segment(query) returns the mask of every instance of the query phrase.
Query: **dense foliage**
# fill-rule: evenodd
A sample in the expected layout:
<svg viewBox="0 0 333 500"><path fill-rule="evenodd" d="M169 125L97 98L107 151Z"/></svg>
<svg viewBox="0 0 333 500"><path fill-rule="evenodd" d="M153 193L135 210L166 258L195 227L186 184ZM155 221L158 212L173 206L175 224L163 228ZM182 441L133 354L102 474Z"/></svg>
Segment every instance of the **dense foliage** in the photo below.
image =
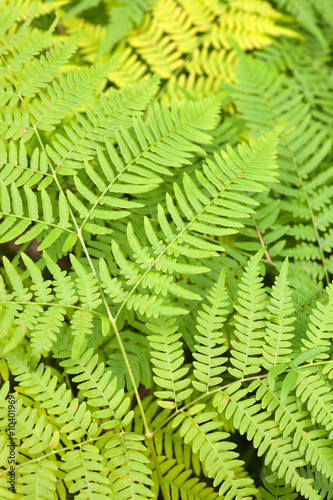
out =
<svg viewBox="0 0 333 500"><path fill-rule="evenodd" d="M5 499L116 500L156 498L167 500L333 499L333 375L332 352L333 322L332 88L333 0L91 0L65 1L0 0L0 246L3 256L0 269L0 497ZM10 422L15 423L15 466L11 467ZM7 480L12 469L15 473L15 487L9 488Z"/></svg>

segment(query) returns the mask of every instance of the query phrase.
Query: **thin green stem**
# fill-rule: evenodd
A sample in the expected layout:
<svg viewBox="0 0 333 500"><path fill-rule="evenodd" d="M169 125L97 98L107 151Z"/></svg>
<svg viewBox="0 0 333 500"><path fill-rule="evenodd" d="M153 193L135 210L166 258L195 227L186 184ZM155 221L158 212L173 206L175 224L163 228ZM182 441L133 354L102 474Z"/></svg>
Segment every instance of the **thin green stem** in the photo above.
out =
<svg viewBox="0 0 333 500"><path fill-rule="evenodd" d="M160 486L163 497L165 500L169 500L169 495L167 490L165 484L161 470L160 466L156 467L156 471L158 476ZM150 437L148 438L148 442L152 458L154 462L154 464L159 463L158 458L156 452L154 441L154 435L151 433Z"/></svg>

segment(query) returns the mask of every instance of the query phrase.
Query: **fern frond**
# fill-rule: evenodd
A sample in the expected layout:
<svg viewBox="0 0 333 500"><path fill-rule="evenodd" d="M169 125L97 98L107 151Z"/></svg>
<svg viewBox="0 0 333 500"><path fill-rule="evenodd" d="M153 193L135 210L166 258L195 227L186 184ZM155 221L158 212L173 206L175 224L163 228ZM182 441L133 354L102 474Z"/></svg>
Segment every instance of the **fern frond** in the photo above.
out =
<svg viewBox="0 0 333 500"><path fill-rule="evenodd" d="M166 35L156 19L149 13L145 18L141 28L128 37L128 42L136 51L140 57L151 67L152 71L158 74L163 78L169 78L174 71L182 66L183 62L181 58L182 52L170 35Z"/></svg>
<svg viewBox="0 0 333 500"><path fill-rule="evenodd" d="M23 173L19 182L12 182L10 186L10 192L7 186L7 182L0 181L2 194L1 205L1 214L4 219L0 226L0 242L2 243L16 239L16 244L22 244L34 238L42 238L42 242L39 246L39 250L44 250L51 246L59 238L66 235L68 238L63 240L63 251L69 251L76 241L77 237L69 220L69 207L65 196L61 192L58 200L57 213L54 213L52 201L50 196L46 188L42 189L37 193L26 184L23 189L24 193L24 198L21 193L20 184L25 177ZM30 174L29 170L33 172L32 168L24 171Z"/></svg>
<svg viewBox="0 0 333 500"><path fill-rule="evenodd" d="M160 106L156 104L150 111L149 116L150 122L148 127L140 117L133 120L133 131L127 131L123 126L119 132L115 132L121 155L119 155L112 143L105 138L104 139L112 165L99 150L98 153L100 166L107 179L108 183L103 182L101 178L91 165L85 162L85 169L92 182L96 182L100 192L99 196L95 195L84 185L79 176L75 176L74 181L78 191L84 198L84 204L69 189L66 193L73 208L80 213L80 217L84 219L81 226L92 232L104 231L89 223L89 219L94 217L104 219L117 219L129 215L128 211L116 210L112 211L99 209L98 204L105 204L118 208L129 208L138 206L127 200L118 199L117 196L108 196L109 193L140 193L152 190L161 179L159 174L170 175L169 167L179 167L183 164L188 162L193 152L202 153L202 148L196 144L209 142L210 138L203 130L212 128L216 120L216 115L220 106L219 99L213 98L187 106L180 102L179 108L175 102L170 113L165 105ZM68 172L67 166L78 166L77 162L61 160L59 170ZM58 162L59 155L54 152L50 155ZM158 117L160 112L163 117L163 122ZM86 208L87 202L91 204L90 208ZM67 153L66 158L72 156ZM122 186L118 181L124 182Z"/></svg>
<svg viewBox="0 0 333 500"><path fill-rule="evenodd" d="M333 435L332 428L333 430L332 406L333 396L330 383L326 380L326 376L324 376L319 373L315 373L310 369L299 369L297 372L297 379L294 385L296 385L296 395L300 398L302 402L306 402L307 408L311 413L313 421L324 426L328 431L332 431L328 435L330 439Z"/></svg>
<svg viewBox="0 0 333 500"><path fill-rule="evenodd" d="M310 0L303 0L299 1L295 0L288 1L284 0L278 0L278 5L286 8L286 10L296 17L301 26L313 34L321 43L324 47L326 44L326 42L322 32L318 25L318 21L314 7L315 3Z"/></svg>
<svg viewBox="0 0 333 500"><path fill-rule="evenodd" d="M56 375L52 375L49 366L45 369L43 364L39 364L35 371L30 371L27 356L23 356L16 351L14 355L11 353L7 355L8 363L12 371L20 385L23 389L25 393L36 401L41 401L41 407L45 409L48 414L56 416L54 423L56 424L59 430L61 438L66 440L78 440L83 436L96 434L97 423L92 421L91 412L86 409L86 403L79 404L78 398L72 399L71 390L66 388L65 384L58 386L58 379Z"/></svg>
<svg viewBox="0 0 333 500"><path fill-rule="evenodd" d="M38 7L34 15L37 19L42 16L54 13L68 2L65 0L52 0L49 2L45 3L39 0L37 6ZM24 20L30 17L31 11L34 4L34 0L29 0L24 2L23 3L19 18L20 20Z"/></svg>
<svg viewBox="0 0 333 500"><path fill-rule="evenodd" d="M54 429L54 425L48 421L44 414L39 416L36 408L26 407L22 406L22 399L18 399L15 406L15 410L17 417L17 426L16 433L17 439L24 440L24 442L20 447L19 451L23 453L27 452L35 456L39 456L42 452L49 451L58 446L60 437L59 431Z"/></svg>
<svg viewBox="0 0 333 500"><path fill-rule="evenodd" d="M20 14L21 9L21 5L17 3L13 0L9 2L8 1L7 6L3 1L3 7L4 9L2 13L2 21L0 31L0 36L2 36L11 28L13 24L19 16ZM30 19L30 23L33 18L33 16L28 16Z"/></svg>
<svg viewBox="0 0 333 500"><path fill-rule="evenodd" d="M140 492L144 495L153 496L147 487L140 484L151 485L152 483L149 477L151 471L146 465L149 461L142 453L146 448L141 442L143 437L134 433L124 434L123 430L131 421L133 417L133 411L128 411L130 403L130 398L124 398L124 389L117 390L117 381L110 370L104 370L104 363L97 364L98 356L93 354L93 350L89 349L76 363L70 360L62 362L62 365L67 367L68 373L75 375L72 381L78 383L78 387L88 399L88 404L98 409L92 412L92 417L102 421L99 426L105 429L113 429L121 434L111 434L105 446L106 450L105 458L110 458L106 466L113 471L109 477L112 486L112 490L117 492L115 498L130 498L132 494Z"/></svg>
<svg viewBox="0 0 333 500"><path fill-rule="evenodd" d="M93 349L89 349L77 360L66 360L60 363L67 368L67 372L75 376L72 380L78 384L78 389L81 389L87 398L87 404L98 409L92 412L92 417L96 419L102 419L100 426L104 429L113 429L120 431L131 422L133 416L133 412L128 410L130 403L130 397L124 398L124 389L117 390L117 380L113 375L111 370L105 368L104 363L98 363L98 355L93 353Z"/></svg>
<svg viewBox="0 0 333 500"><path fill-rule="evenodd" d="M2 117L1 134L3 139L6 140L11 139L15 141L20 139L22 144L30 140L33 135L33 131L30 126L30 120L29 113L16 108L11 109L7 105L0 113ZM8 89L8 87L5 92L2 93L2 98L6 103L14 95L13 88Z"/></svg>
<svg viewBox="0 0 333 500"><path fill-rule="evenodd" d="M263 474L263 486L260 486L259 489L260 494L263 500L272 500L273 498L277 500L295 500L298 496L298 495L293 488L284 484L284 480L278 478L276 473L272 474L270 470L265 467Z"/></svg>
<svg viewBox="0 0 333 500"><path fill-rule="evenodd" d="M326 292L328 296L328 302L325 306L319 302L316 303L316 309L313 309L312 314L309 319L308 329L306 333L307 338L303 339L303 343L306 349L311 349L318 346L324 346L326 352L319 353L316 357L318 359L328 359L331 346L331 340L333 328L333 287L331 283L326 289Z"/></svg>
<svg viewBox="0 0 333 500"><path fill-rule="evenodd" d="M105 460L101 454L101 450L91 444L86 444L85 446L73 451L67 451L62 458L63 462L62 467L66 474L64 480L69 485L69 492L76 495L77 499L84 500L90 497L98 498L98 500L105 500L109 499L112 491L109 478L107 477L108 471Z"/></svg>
<svg viewBox="0 0 333 500"><path fill-rule="evenodd" d="M211 50L207 47L202 47L201 49L195 48L192 52L192 57L185 65L186 70L192 75L205 75L205 80L212 81L211 88L216 90L220 87L222 83L231 83L234 79L234 71L236 55L235 51L227 51L223 48L218 50Z"/></svg>
<svg viewBox="0 0 333 500"><path fill-rule="evenodd" d="M88 273L87 272L84 267L72 253L70 257L73 268L77 274L76 283L76 287L78 295L83 306L89 310L95 309L101 304L102 300L99 292L97 279L92 272Z"/></svg>
<svg viewBox="0 0 333 500"><path fill-rule="evenodd" d="M139 117L156 92L159 80L157 77L153 77L117 92L114 88L109 90L108 100L104 94L100 94L100 100L92 100L92 109L86 107L86 116L78 113L70 128L69 126L64 127L67 136L57 135L57 140L52 141L53 147L47 146L47 151L56 166L57 170L72 173L73 168L82 168L83 159L91 160L96 153L97 147L101 147L100 142L104 143L105 137L110 138L114 138L117 131L128 128L132 126L132 117Z"/></svg>
<svg viewBox="0 0 333 500"><path fill-rule="evenodd" d="M91 334L96 325L96 319L101 322L102 331L105 335L108 330L106 317L95 312L101 302L99 290L94 276L86 272L83 266L72 256L73 265L77 272L76 284L77 290L77 295L75 295L74 285L65 271L61 270L49 255L45 253L45 261L48 268L54 277L53 281L48 280L44 281L42 274L38 266L24 254L22 254L23 261L27 267L27 271L32 280L33 284L26 288L20 275L5 257L3 261L7 276L11 284L15 289L14 294L8 296L5 292L2 299L9 304L5 317L7 329L3 328L3 337L7 337L4 352L9 352L22 342L26 335L30 335L32 350L31 366L35 366L43 353L48 353L63 328L67 307L73 308L73 304L79 301L79 305L75 306L71 318L71 333L75 337L72 349L73 359L79 355L86 341L86 336ZM10 337L8 333L11 325L18 325ZM20 305L15 307L13 300L14 298ZM34 292L34 302L30 301L33 295L30 291ZM51 293L51 285L55 293Z"/></svg>
<svg viewBox="0 0 333 500"><path fill-rule="evenodd" d="M121 310L125 303L128 309L138 310L141 315L152 316L156 318L160 315L177 315L186 313L185 309L169 305L169 300L165 300L161 291L155 295L144 293L145 288L151 288L151 279L154 273L142 273L131 263L127 262L122 252L117 244L113 240L112 248L115 260L120 269L119 273L127 278L126 286L116 278L111 279L103 261L100 262L101 277L103 286L114 303L122 302ZM174 295L188 299L199 298L196 294L186 290L180 286L173 283L172 277L167 283L167 287ZM143 285L139 288L142 293L134 293L133 286L127 285L140 285L141 281ZM169 259L166 263L169 270L178 265ZM186 269L193 272L199 272L200 268L187 266ZM135 237L129 225L130 243ZM153 281L154 283L162 275L156 272ZM144 251L144 255L149 261L150 257ZM124 290L125 287L130 290Z"/></svg>
<svg viewBox="0 0 333 500"><path fill-rule="evenodd" d="M222 383L221 373L227 368L223 366L227 359L220 356L227 350L227 346L223 345L225 342L221 328L226 319L229 304L227 292L225 286L225 274L224 270L221 274L217 283L209 292L206 297L210 305L206 303L202 304L202 311L199 310L197 319L198 323L196 327L200 335L194 337L199 344L195 345L196 352L192 354L196 361L193 362L194 370L193 372L197 380L192 382L194 387L201 392L207 392L214 386Z"/></svg>
<svg viewBox="0 0 333 500"><path fill-rule="evenodd" d="M271 417L270 412L266 412L261 411L261 404L256 402L255 398L248 397L248 389L239 389L239 384L237 381L235 384L215 395L213 403L218 409L219 412L225 412L226 418L232 418L234 426L241 434L246 433L249 439L253 440L254 445L258 450L258 456L265 454L265 464L271 467L273 471L277 471L278 477L284 477L286 482L296 489L306 498L315 500L319 500L318 492L311 487L312 480L307 479L299 475L299 468L302 464L302 457L298 450L295 450L291 437L283 437L281 432Z"/></svg>
<svg viewBox="0 0 333 500"><path fill-rule="evenodd" d="M261 370L261 362L260 355L265 335L264 328L263 330L266 304L266 295L263 288L262 277L259 276L259 262L264 253L264 249L261 249L255 256L251 258L242 277L242 282L239 286L238 299L240 304L234 304L238 313L235 317L235 334L236 340L232 341L231 364L236 368L229 368L229 372L238 379L257 372Z"/></svg>
<svg viewBox="0 0 333 500"><path fill-rule="evenodd" d="M111 3L111 8L109 14L109 20L106 29L106 34L99 52L103 54L126 36L128 32L140 23L145 13L151 8L152 0L120 0L115 4Z"/></svg>
<svg viewBox="0 0 333 500"><path fill-rule="evenodd" d="M107 443L105 457L109 458L108 465L114 471L109 475L115 500L128 499L135 497L140 499L147 498L153 498L154 496L150 488L154 484L150 478L151 470L148 466L149 460L145 455L146 447L142 442L144 437L134 433L130 433L119 436L112 436Z"/></svg>
<svg viewBox="0 0 333 500"><path fill-rule="evenodd" d="M229 12L228 5L223 6L218 22L213 24L212 28L203 37L203 46L211 46L217 49L222 48L231 49L231 45L230 40L232 40L240 47L244 50L251 50L272 44L272 37L277 36L300 36L291 30L275 23L274 9L267 9L267 2L257 2L255 6L259 7L261 15L258 15L255 8L250 9L250 13L247 8L248 2L235 2L231 0L229 4L231 8Z"/></svg>
<svg viewBox="0 0 333 500"><path fill-rule="evenodd" d="M332 500L332 492L330 487L331 483L331 480L326 478L321 474L317 472L315 468L302 468L301 471L302 475L310 479L313 479L313 487L318 490L321 498L327 498L327 500Z"/></svg>
<svg viewBox="0 0 333 500"><path fill-rule="evenodd" d="M51 306L41 314L37 324L31 333L32 359L32 365L34 366L40 360L41 356L50 351L54 343L57 339L62 329L64 322L66 310L64 308L56 306Z"/></svg>
<svg viewBox="0 0 333 500"><path fill-rule="evenodd" d="M72 350L72 356L74 360L80 355L86 342L86 336L93 334L94 322L93 310L94 312L102 302L98 285L96 278L92 272L87 272L82 264L71 253L70 260L77 275L75 282L77 295L74 295L73 285L64 271L63 273L55 262L45 253L46 264L56 280L52 283L55 287L56 295L59 300L58 304L71 305L79 299L80 303L80 307L75 310L71 319L71 326L74 339ZM59 314L65 311L64 308L60 308ZM53 312L49 310L48 315Z"/></svg>
<svg viewBox="0 0 333 500"><path fill-rule="evenodd" d="M35 29L26 30L24 35L22 34L14 40L9 41L5 46L1 48L1 53L7 56L2 63L1 71L3 76L10 74L19 72L23 66L33 59L50 45L52 39L50 31L45 32Z"/></svg>
<svg viewBox="0 0 333 500"><path fill-rule="evenodd" d="M32 500L37 497L43 500L56 500L58 496L56 490L57 478L56 474L58 470L57 464L52 460L46 458L33 463L22 466L18 487L17 485L17 493L24 495L25 499Z"/></svg>
<svg viewBox="0 0 333 500"><path fill-rule="evenodd" d="M102 84L114 65L114 61L112 60L106 64L99 63L94 67L81 69L79 72L76 68L65 75L59 75L59 82L55 81L47 86L44 92L39 92L39 99L35 98L28 106L29 112L34 118L34 124L38 129L50 131L55 129L55 124L57 126L66 115L80 109L88 100L93 94L95 90L99 90Z"/></svg>
<svg viewBox="0 0 333 500"><path fill-rule="evenodd" d="M283 385L281 382L275 385L273 390L262 380L256 394L257 399L262 400L264 408L274 411L275 420L282 432L283 437L293 436L293 445L304 458L299 464L311 463L319 472L328 477L330 476L330 469L333 458L333 452L330 448L330 440L326 439L326 431L313 425L308 412L302 409L298 403L294 395L289 395L282 403L281 396Z"/></svg>
<svg viewBox="0 0 333 500"><path fill-rule="evenodd" d="M81 30L87 35L78 41L78 46L83 60L92 64L96 63L98 58L97 56L106 34L106 29L105 25L97 24L89 22L81 17L77 17L71 16L63 19L62 23L67 32L71 35L77 35ZM125 84L133 83L132 79L131 81Z"/></svg>
<svg viewBox="0 0 333 500"><path fill-rule="evenodd" d="M197 27L199 31L204 31L208 29L215 17L221 13L221 6L217 0L210 1L208 0L179 0L179 2L186 12L188 16Z"/></svg>
<svg viewBox="0 0 333 500"><path fill-rule="evenodd" d="M46 251L44 251L43 254L47 268L53 277L52 286L56 296L57 302L60 305L72 305L76 303L78 299L78 297L75 293L74 283L71 279L67 274L66 271L62 271L61 269Z"/></svg>
<svg viewBox="0 0 333 500"><path fill-rule="evenodd" d="M151 364L149 343L146 337L135 332L122 329L121 333L122 337L122 341L132 370L132 374L138 388L141 383L148 389L151 389L153 385L152 371ZM106 355L107 363L112 369L113 374L117 377L119 388L122 388L126 386L129 391L132 390L132 381L127 371L119 345L115 338L107 343L107 349L103 349Z"/></svg>
<svg viewBox="0 0 333 500"><path fill-rule="evenodd" d="M266 324L266 330L265 343L263 347L263 364L264 368L268 369L272 366L282 363L288 363L292 360L289 356L292 352L290 339L293 338L293 328L292 323L297 319L293 316L294 310L291 294L292 294L287 278L288 274L288 260L286 260L281 269L280 274L276 279L272 291L272 295L270 299L270 303L267 307L269 313L269 320Z"/></svg>
<svg viewBox="0 0 333 500"><path fill-rule="evenodd" d="M186 444L190 443L194 451L200 453L200 460L204 463L208 476L214 479L213 486L219 486L219 495L225 495L225 498L241 500L250 499L251 495L255 494L256 490L253 486L253 480L249 478L235 478L235 471L243 462L238 459L238 452L232 451L236 445L226 440L228 433L216 430L221 427L222 422L215 420L216 412L207 412L192 416L195 412L195 407L192 407L191 411L182 415L182 423L179 431ZM179 418L174 424L179 424Z"/></svg>
<svg viewBox="0 0 333 500"><path fill-rule="evenodd" d="M117 67L108 77L109 81L121 88L139 81L147 74L148 70L147 65L143 63L139 55L135 51L131 46L126 47L120 51L119 59L119 63Z"/></svg>
<svg viewBox="0 0 333 500"><path fill-rule="evenodd" d="M9 500L33 499L146 500L203 500L291 499L329 500L333 474L332 310L333 240L332 176L333 89L332 52L333 0L291 0L76 0L70 6L66 0L0 0L0 251L0 380L0 497ZM15 488L3 488L11 468L8 460L15 413L15 469L17 473ZM258 491L253 480L263 481Z"/></svg>
<svg viewBox="0 0 333 500"><path fill-rule="evenodd" d="M274 36L285 35L291 37L299 35L288 28L277 24L277 20L284 17L264 2L256 2L255 8L249 13L248 2L227 2L222 5L215 1L211 2L196 0L195 2L168 0L167 6L161 0L152 5L151 12L147 13L141 25L128 36L128 45L133 47L147 65L155 72L168 79L176 72L183 71L187 64L191 64L191 50L205 50L207 46L212 46L216 49L231 49L230 39L235 40L237 44L246 49L251 49L271 44ZM131 55L134 64L135 54ZM145 67L141 67L140 71L144 71Z"/></svg>
<svg viewBox="0 0 333 500"><path fill-rule="evenodd" d="M154 381L163 390L155 392L156 397L159 398L158 403L163 408L177 408L180 402L185 400L192 393L193 389L187 388L190 383L190 379L185 377L188 372L188 367L180 368L184 361L182 345L179 341L181 334L176 333L177 329L173 320L169 320L161 325L148 324L148 329L155 334L148 337L150 343L152 363L154 364L153 371L155 374Z"/></svg>
<svg viewBox="0 0 333 500"><path fill-rule="evenodd" d="M327 263L323 248L324 233L330 225L331 215L330 205L317 210L312 205L312 198L320 187L324 186L327 180L331 178L333 171L329 168L322 172L321 163L327 158L332 146L331 140L328 136L328 129L322 126L318 120L314 120L309 113L309 106L303 103L303 96L301 92L295 92L294 80L288 78L283 74L277 75L277 71L270 71L267 67L248 57L240 55L241 64L237 77L240 83L235 88L235 97L251 129L257 132L267 129L280 122L285 122L285 131L282 135L279 150L280 154L279 161L281 180L279 185L272 188L275 196L281 199L280 205L281 209L280 216L285 215L291 227L299 222L304 223L304 219L308 221L307 225L314 228L317 246L310 243L291 241L282 252L282 255L301 259L305 257L313 260L320 259L322 264L321 271L329 283ZM317 218L321 220L323 224L317 224ZM305 238L307 233L302 230L302 234Z"/></svg>
<svg viewBox="0 0 333 500"><path fill-rule="evenodd" d="M77 43L77 38L74 37L61 45L51 48L47 56L48 57L41 55L40 60L35 59L31 68L22 70L22 75L17 76L18 83L17 92L18 97L34 97L41 89L45 87L68 61L76 49Z"/></svg>
<svg viewBox="0 0 333 500"><path fill-rule="evenodd" d="M193 477L192 470L186 469L184 464L178 464L175 459L167 459L163 456L159 456L159 460L161 464L161 471L165 485L172 500L178 500L182 497L184 500L195 499L201 499L214 500L217 496L216 492L204 482L197 477Z"/></svg>
<svg viewBox="0 0 333 500"><path fill-rule="evenodd" d="M196 48L198 41L197 36L196 38L197 28L193 27L190 19L187 15L186 9L180 9L175 0L158 0L154 4L153 10L154 14L154 19L158 26L163 29L164 33L168 34L177 45L182 53L187 53L191 52Z"/></svg>
<svg viewBox="0 0 333 500"><path fill-rule="evenodd" d="M247 189L254 191L261 191L266 188L260 181L275 180L274 149L277 138L275 133L267 139L260 139L249 146L239 146L239 154L228 148L228 154L222 151L220 156L215 156L216 163L209 159L203 169L205 176L199 171L197 175L198 181L210 196L205 195L188 176L184 176L184 194L178 185L174 185L175 197L180 208L178 209L170 195L167 195L167 207L173 222L174 226L167 220L166 213L162 206L158 206L158 218L159 224L165 236L166 243L159 239L150 221L145 218L145 231L151 248L143 248L135 236L132 228L128 225L128 239L133 255L131 263L127 262L119 251L118 245L113 241L113 251L116 262L121 269L121 273L130 278L133 288L121 307L121 310L138 286L142 286L143 280L153 268L171 273L178 272L185 272L189 274L198 274L207 272L207 268L203 266L188 264L183 261L167 256L174 254L178 257L179 253L195 258L207 250L204 255L209 256L217 247L203 238L201 234L223 236L235 233L242 224L232 219L243 218L252 214L252 209L246 203L254 204L251 199L238 192ZM270 177L267 176L267 167L264 175L261 170L264 157L272 169ZM189 244L185 251L178 245L179 240ZM145 268L145 272L140 271Z"/></svg>

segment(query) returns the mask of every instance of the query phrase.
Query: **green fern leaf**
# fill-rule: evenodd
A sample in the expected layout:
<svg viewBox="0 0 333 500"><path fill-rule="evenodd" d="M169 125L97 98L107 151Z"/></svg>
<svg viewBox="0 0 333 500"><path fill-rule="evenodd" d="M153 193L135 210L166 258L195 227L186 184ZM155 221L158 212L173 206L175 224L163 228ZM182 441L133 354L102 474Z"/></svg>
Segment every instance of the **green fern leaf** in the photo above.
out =
<svg viewBox="0 0 333 500"><path fill-rule="evenodd" d="M116 132L123 128L127 129L132 126L132 117L139 117L146 108L157 90L159 81L159 77L152 77L118 91L111 88L107 96L100 94L100 98L91 101L92 110L88 105L85 109L86 115L78 114L70 127L65 126L66 137L59 134L53 142L53 147L47 145L47 151L59 172L76 173L75 168L82 168L82 161L84 157L89 161L93 158L97 149L102 146L106 137L110 139L114 137Z"/></svg>
<svg viewBox="0 0 333 500"><path fill-rule="evenodd" d="M107 476L107 469L105 461L101 454L101 450L92 444L87 444L83 447L81 447L77 450L67 451L63 458L63 469L67 472L64 481L68 484L70 493L75 494L77 493L76 498L83 500L91 497L98 498L98 500L106 500L110 498L111 491L110 481Z"/></svg>
<svg viewBox="0 0 333 500"><path fill-rule="evenodd" d="M126 34L141 22L142 18L146 11L148 11L152 4L152 0L135 0L134 2L130 0L118 0L117 4L110 9L109 20L106 30L105 38L100 49L100 54L104 54L113 46L122 39L123 39Z"/></svg>
<svg viewBox="0 0 333 500"><path fill-rule="evenodd" d="M107 443L105 457L109 458L108 465L113 471L110 477L115 500L128 499L135 497L142 498L154 498L150 488L153 484L150 478L151 470L148 466L149 460L144 454L146 448L142 442L142 436L132 433L116 436L112 436Z"/></svg>
<svg viewBox="0 0 333 500"><path fill-rule="evenodd" d="M318 492L311 487L312 481L298 474L298 468L303 463L301 453L294 448L292 441L290 437L282 437L281 432L276 426L274 420L270 419L270 412L261 412L261 403L255 403L255 398L249 398L247 389L236 390L240 387L237 381L233 386L229 386L228 390L222 391L215 396L213 405L217 407L219 412L225 412L226 418L232 417L235 427L242 433L246 433L249 439L253 439L254 446L258 449L258 456L265 454L265 464L268 465L272 463L272 467L276 470L279 477L284 476L287 482L298 491L306 498L315 500L319 500Z"/></svg>
<svg viewBox="0 0 333 500"><path fill-rule="evenodd" d="M212 477L214 481L214 486L220 486L219 491L219 495L223 495L227 498L241 500L250 499L252 494L257 490L252 486L253 480L249 478L235 478L234 470L238 468L243 462L238 459L238 453L234 451L235 445L225 439L229 434L217 430L223 423L212 419L218 414L215 412L206 412L192 417L188 413L180 428L180 435L183 437L186 444L190 443L195 452L199 452L201 461L203 462L208 473L208 477Z"/></svg>
<svg viewBox="0 0 333 500"><path fill-rule="evenodd" d="M289 356L292 351L290 347L292 343L288 341L293 337L292 331L294 329L292 325L296 318L292 315L294 311L291 295L293 295L288 285L287 277L288 271L288 260L286 260L281 269L280 274L276 279L275 283L272 290L272 296L270 300L270 305L266 306L269 312L269 320L266 324L266 330L265 343L263 347L263 366L268 369L275 365L282 363L288 363L292 360Z"/></svg>
<svg viewBox="0 0 333 500"><path fill-rule="evenodd" d="M264 249L261 249L255 256L251 258L248 265L242 277L242 282L239 286L238 298L239 302L235 307L238 313L235 317L236 324L235 329L236 340L232 342L233 350L231 351L232 357L230 361L235 368L230 368L229 371L235 378L242 378L246 376L260 371L261 367L260 355L265 333L263 329L266 303L266 297L263 288L262 279L259 275L259 262L264 253Z"/></svg>
<svg viewBox="0 0 333 500"><path fill-rule="evenodd" d="M59 71L62 66L67 62L75 51L77 45L78 37L74 37L60 46L51 49L47 57L41 56L40 60L35 59L31 69L26 69L22 71L22 75L18 75L18 86L17 91L19 96L26 97L34 97L38 91L45 87Z"/></svg>
<svg viewBox="0 0 333 500"><path fill-rule="evenodd" d="M48 499L52 500L56 500L57 497L56 492L56 480L57 482L56 474L58 467L54 461L49 459L44 459L23 467L21 472L20 483L17 488L17 493L23 495L26 499L31 500L37 497L44 500Z"/></svg>
<svg viewBox="0 0 333 500"><path fill-rule="evenodd" d="M51 371L49 367L45 369L43 364L39 364L36 370L30 371L27 356L22 356L16 351L15 355L12 354L8 355L8 362L10 367L21 386L26 387L26 394L31 397L36 401L41 401L41 407L46 409L47 414L56 415L55 423L59 430L61 436L66 434L68 440L80 440L80 438L88 433L94 435L97 428L97 423L93 422L91 416L91 412L86 409L86 404L84 401L80 406L78 399L72 399L71 391L64 386L64 385L57 387L58 380L56 375L52 376Z"/></svg>
<svg viewBox="0 0 333 500"><path fill-rule="evenodd" d="M193 477L192 470L186 469L184 464L177 464L176 459L167 459L163 456L159 456L159 460L161 464L161 471L165 485L172 500L178 500L181 498L188 498L214 500L217 496L216 492L204 482L197 477Z"/></svg>
<svg viewBox="0 0 333 500"><path fill-rule="evenodd" d="M180 402L189 397L192 392L192 388L187 388L191 380L185 377L188 372L188 368L184 367L180 368L184 361L182 345L179 341L181 334L174 333L178 330L174 325L174 321L167 320L164 325L156 324L148 324L148 329L155 334L148 337L150 343L153 368L155 375L154 380L162 390L155 393L156 397L159 398L158 404L164 408L177 408Z"/></svg>
<svg viewBox="0 0 333 500"><path fill-rule="evenodd" d="M116 62L112 60L106 64L99 64L91 68L85 68L80 71L76 70L67 73L66 77L62 75L59 76L59 82L55 81L47 86L45 91L40 93L39 98L31 102L29 106L29 111L35 121L35 127L41 130L54 130L55 128L67 114L80 109L89 99L93 95L94 91L99 89L104 80Z"/></svg>
<svg viewBox="0 0 333 500"><path fill-rule="evenodd" d="M321 303L317 302L316 307L313 311L313 313L310 317L310 321L308 325L307 338L303 339L303 343L306 349L311 349L318 346L323 346L326 352L319 353L316 357L318 359L327 359L331 343L330 339L332 335L332 306L333 308L332 300L333 288L331 284L325 289L328 296L328 303L325 307Z"/></svg>
<svg viewBox="0 0 333 500"><path fill-rule="evenodd" d="M216 285L212 288L207 296L210 306L204 303L201 308L204 310L198 312L198 322L197 329L200 335L196 335L195 339L199 344L195 345L196 351L193 355L196 361L193 362L194 369L194 374L197 380L192 382L194 387L201 392L207 392L213 387L221 383L222 379L220 374L227 368L223 366L227 359L220 356L227 350L227 346L223 345L225 341L221 332L221 328L226 319L229 304L228 297L225 287L225 272L223 270Z"/></svg>

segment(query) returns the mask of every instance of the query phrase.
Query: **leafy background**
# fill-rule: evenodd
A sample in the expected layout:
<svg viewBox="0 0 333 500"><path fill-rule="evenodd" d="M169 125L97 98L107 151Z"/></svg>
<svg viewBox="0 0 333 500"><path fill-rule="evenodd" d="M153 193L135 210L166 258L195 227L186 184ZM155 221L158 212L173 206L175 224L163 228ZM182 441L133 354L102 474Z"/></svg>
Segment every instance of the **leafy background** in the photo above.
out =
<svg viewBox="0 0 333 500"><path fill-rule="evenodd" d="M332 459L330 366L332 329L331 286L333 233L332 228L332 48L333 4L331 0L275 1L247 0L154 0L15 2L1 1L1 99L0 152L1 208L0 243L3 256L1 296L0 360L2 429L6 429L6 397L9 390L17 392L18 469L19 477L16 496L2 488L3 498L77 498L192 497L257 498L331 498ZM5 472L7 436L2 430L0 455ZM201 397L211 392L211 385L218 392L201 406ZM204 443L219 450L207 458ZM214 466L225 471L225 476L212 472Z"/></svg>

